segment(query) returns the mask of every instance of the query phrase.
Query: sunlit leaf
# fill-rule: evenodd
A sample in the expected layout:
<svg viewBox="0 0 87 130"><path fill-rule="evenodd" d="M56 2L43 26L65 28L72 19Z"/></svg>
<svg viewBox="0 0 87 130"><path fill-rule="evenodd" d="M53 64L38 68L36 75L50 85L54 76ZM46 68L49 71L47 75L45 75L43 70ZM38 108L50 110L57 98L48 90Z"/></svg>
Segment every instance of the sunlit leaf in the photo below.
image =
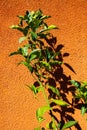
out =
<svg viewBox="0 0 87 130"><path fill-rule="evenodd" d="M51 70L51 67L49 63L45 61L41 61L40 64L41 62L41 66L45 67L47 70Z"/></svg>
<svg viewBox="0 0 87 130"><path fill-rule="evenodd" d="M53 61L51 61L50 64L51 66L60 65L64 62L62 62L57 60Z"/></svg>
<svg viewBox="0 0 87 130"><path fill-rule="evenodd" d="M41 128L39 127L35 128L33 129L35 130L41 130Z"/></svg>
<svg viewBox="0 0 87 130"><path fill-rule="evenodd" d="M40 52L42 50L38 49L34 49L33 52L32 50L29 56L30 61L34 60L35 58L39 58Z"/></svg>
<svg viewBox="0 0 87 130"><path fill-rule="evenodd" d="M80 85L80 83L74 80L70 80L70 81L74 86L79 87Z"/></svg>
<svg viewBox="0 0 87 130"><path fill-rule="evenodd" d="M19 39L19 43L21 43L28 38L24 36Z"/></svg>
<svg viewBox="0 0 87 130"><path fill-rule="evenodd" d="M31 34L32 40L36 40L37 36L37 34L32 31L30 32Z"/></svg>
<svg viewBox="0 0 87 130"><path fill-rule="evenodd" d="M86 113L87 109L84 105L82 108L81 106L81 114L84 115Z"/></svg>
<svg viewBox="0 0 87 130"><path fill-rule="evenodd" d="M51 102L52 102L60 106L68 106L69 104L62 100L52 99L51 98Z"/></svg>
<svg viewBox="0 0 87 130"><path fill-rule="evenodd" d="M44 106L40 108L36 111L36 116L38 121L41 122L44 120L43 116L45 113L46 112L52 109L48 106Z"/></svg>
<svg viewBox="0 0 87 130"><path fill-rule="evenodd" d="M56 87L48 85L48 86L52 91L54 93L58 96L60 96L60 92L59 91Z"/></svg>
<svg viewBox="0 0 87 130"><path fill-rule="evenodd" d="M58 29L57 26L53 25L49 25L51 26L47 26L49 27L41 30L40 29L40 33L47 31L54 29Z"/></svg>
<svg viewBox="0 0 87 130"><path fill-rule="evenodd" d="M9 27L12 29L16 29L22 32L23 32L23 30L20 26L16 25L13 25Z"/></svg>
<svg viewBox="0 0 87 130"><path fill-rule="evenodd" d="M62 130L64 130L73 126L77 124L77 121L70 121L65 124L64 125L62 128Z"/></svg>

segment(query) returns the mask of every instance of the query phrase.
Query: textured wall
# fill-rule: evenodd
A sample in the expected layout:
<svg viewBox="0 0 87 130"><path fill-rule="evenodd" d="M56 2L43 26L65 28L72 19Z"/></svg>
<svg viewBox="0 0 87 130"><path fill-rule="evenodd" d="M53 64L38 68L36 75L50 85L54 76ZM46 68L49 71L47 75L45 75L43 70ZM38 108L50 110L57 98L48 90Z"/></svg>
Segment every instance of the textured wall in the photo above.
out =
<svg viewBox="0 0 87 130"><path fill-rule="evenodd" d="M37 126L37 122L35 118L35 111L38 106L44 104L44 100L36 101L33 97L32 93L25 87L25 84L32 83L33 80L27 69L23 66L21 66L17 67L16 65L19 60L20 62L21 57L8 57L8 54L12 51L16 50L18 46L18 39L20 35L19 33L8 28L13 24L16 24L18 20L16 16L19 14L23 14L27 10L34 10L39 9L39 8L43 10L44 14L51 15L52 17L49 21L48 20L49 24L54 24L56 25L61 29L57 31L54 31L54 35L58 38L58 43L56 44L63 44L64 46L63 51L70 53L69 57L66 57L65 60L67 62L73 67L76 72L76 74L75 74L65 67L65 73L68 75L72 75L73 80L74 79L83 80L87 80L87 75L86 77L87 71L87 0L0 0L0 130L33 130L34 127ZM75 114L73 115L76 120L80 121L81 126L82 130L86 130L87 126L87 122L85 120L82 116L79 116L80 112L80 111L76 110Z"/></svg>

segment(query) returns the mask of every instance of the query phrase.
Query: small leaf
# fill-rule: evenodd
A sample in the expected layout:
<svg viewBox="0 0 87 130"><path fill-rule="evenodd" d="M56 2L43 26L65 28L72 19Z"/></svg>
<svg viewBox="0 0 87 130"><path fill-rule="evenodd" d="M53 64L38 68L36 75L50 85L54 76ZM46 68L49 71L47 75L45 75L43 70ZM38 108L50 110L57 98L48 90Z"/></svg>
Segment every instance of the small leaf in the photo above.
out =
<svg viewBox="0 0 87 130"><path fill-rule="evenodd" d="M64 130L73 126L77 124L77 121L70 121L65 124L64 125L62 128L62 130Z"/></svg>
<svg viewBox="0 0 87 130"><path fill-rule="evenodd" d="M81 106L81 113L84 117L85 112L86 114L87 109L87 107L86 109L84 105L82 108Z"/></svg>
<svg viewBox="0 0 87 130"><path fill-rule="evenodd" d="M69 104L62 100L52 99L51 98L51 102L52 102L58 105L63 106L69 106Z"/></svg>
<svg viewBox="0 0 87 130"><path fill-rule="evenodd" d="M41 20L50 18L52 16L47 16L45 15L41 17Z"/></svg>
<svg viewBox="0 0 87 130"><path fill-rule="evenodd" d="M30 31L32 39L33 40L35 41L37 37L37 34L32 31L31 33Z"/></svg>
<svg viewBox="0 0 87 130"><path fill-rule="evenodd" d="M41 130L41 128L39 127L35 128L33 129L35 130Z"/></svg>
<svg viewBox="0 0 87 130"><path fill-rule="evenodd" d="M58 29L55 25L51 25L46 28L41 30L40 29L40 33L47 31L54 29Z"/></svg>
<svg viewBox="0 0 87 130"><path fill-rule="evenodd" d="M19 43L21 43L28 38L24 36L19 39Z"/></svg>
<svg viewBox="0 0 87 130"><path fill-rule="evenodd" d="M58 96L60 96L60 92L59 91L56 87L48 85L50 86L48 86L52 91L52 92L56 94Z"/></svg>
<svg viewBox="0 0 87 130"><path fill-rule="evenodd" d="M49 30L54 29L58 29L58 27L54 25L50 25L48 28Z"/></svg>
<svg viewBox="0 0 87 130"><path fill-rule="evenodd" d="M42 50L38 49L34 49L30 54L29 57L30 61L34 60L35 58L39 58L40 52Z"/></svg>
<svg viewBox="0 0 87 130"><path fill-rule="evenodd" d="M54 121L52 121L46 125L47 128L51 130L57 130L56 123L55 125Z"/></svg>
<svg viewBox="0 0 87 130"><path fill-rule="evenodd" d="M57 60L53 61L51 61L50 64L51 66L60 65L64 62L62 62Z"/></svg>
<svg viewBox="0 0 87 130"><path fill-rule="evenodd" d="M37 89L33 84L32 86L28 86L33 92L35 95L38 93Z"/></svg>
<svg viewBox="0 0 87 130"><path fill-rule="evenodd" d="M49 63L45 61L41 61L40 64L41 62L41 66L45 67L47 70L51 70L51 67Z"/></svg>
<svg viewBox="0 0 87 130"><path fill-rule="evenodd" d="M36 112L36 116L38 121L41 122L44 120L43 116L45 112L49 111L50 110L52 109L48 106L46 106L39 108Z"/></svg>
<svg viewBox="0 0 87 130"><path fill-rule="evenodd" d="M16 25L13 25L9 27L12 29L16 29L22 32L23 32L23 30L20 26Z"/></svg>
<svg viewBox="0 0 87 130"><path fill-rule="evenodd" d="M70 81L74 86L79 87L80 87L80 83L74 80L70 80Z"/></svg>

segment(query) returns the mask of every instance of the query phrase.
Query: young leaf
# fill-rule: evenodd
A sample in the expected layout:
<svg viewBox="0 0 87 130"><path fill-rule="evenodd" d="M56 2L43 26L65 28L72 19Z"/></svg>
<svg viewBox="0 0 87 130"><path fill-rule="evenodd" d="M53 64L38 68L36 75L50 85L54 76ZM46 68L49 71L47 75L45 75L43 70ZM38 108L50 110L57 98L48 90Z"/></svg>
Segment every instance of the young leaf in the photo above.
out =
<svg viewBox="0 0 87 130"><path fill-rule="evenodd" d="M19 43L21 43L28 38L24 36L19 39Z"/></svg>
<svg viewBox="0 0 87 130"><path fill-rule="evenodd" d="M81 113L84 117L85 112L86 114L87 109L84 105L82 108L81 106Z"/></svg>
<svg viewBox="0 0 87 130"><path fill-rule="evenodd" d="M41 128L39 127L35 128L33 129L35 130L41 130Z"/></svg>
<svg viewBox="0 0 87 130"><path fill-rule="evenodd" d="M74 80L70 80L70 81L74 86L79 87L80 87L80 83Z"/></svg>
<svg viewBox="0 0 87 130"><path fill-rule="evenodd" d="M56 87L48 85L48 86L52 91L54 93L58 96L60 96L60 92L59 91Z"/></svg>
<svg viewBox="0 0 87 130"><path fill-rule="evenodd" d="M57 60L53 61L51 61L50 64L51 66L60 65L64 62L62 62Z"/></svg>
<svg viewBox="0 0 87 130"><path fill-rule="evenodd" d="M70 121L65 124L64 125L62 128L62 130L64 130L73 126L77 124L77 121Z"/></svg>
<svg viewBox="0 0 87 130"><path fill-rule="evenodd" d="M37 34L32 31L30 32L31 34L32 40L34 40L35 41L37 37Z"/></svg>
<svg viewBox="0 0 87 130"><path fill-rule="evenodd" d="M16 25L13 25L9 27L12 29L16 29L22 32L23 32L23 30L20 26Z"/></svg>
<svg viewBox="0 0 87 130"><path fill-rule="evenodd" d="M51 98L51 102L52 102L58 105L63 106L69 106L69 104L62 100L52 99Z"/></svg>
<svg viewBox="0 0 87 130"><path fill-rule="evenodd" d="M31 61L35 59L35 58L39 58L40 54L41 49L40 51L40 49L35 49L32 51L31 52L29 56L29 60Z"/></svg>
<svg viewBox="0 0 87 130"><path fill-rule="evenodd" d="M45 112L49 111L50 110L52 109L48 106L46 106L39 108L36 112L36 116L38 121L41 122L44 120L43 116Z"/></svg>
<svg viewBox="0 0 87 130"><path fill-rule="evenodd" d="M51 67L49 63L45 61L41 61L40 64L41 62L41 66L45 67L47 70L51 70Z"/></svg>
<svg viewBox="0 0 87 130"><path fill-rule="evenodd" d="M58 27L54 25L50 25L49 27L48 25L48 30L57 29L58 29Z"/></svg>
<svg viewBox="0 0 87 130"><path fill-rule="evenodd" d="M49 27L41 30L40 29L40 33L47 31L54 29L58 29L57 26L53 25L49 25L51 26L47 26Z"/></svg>

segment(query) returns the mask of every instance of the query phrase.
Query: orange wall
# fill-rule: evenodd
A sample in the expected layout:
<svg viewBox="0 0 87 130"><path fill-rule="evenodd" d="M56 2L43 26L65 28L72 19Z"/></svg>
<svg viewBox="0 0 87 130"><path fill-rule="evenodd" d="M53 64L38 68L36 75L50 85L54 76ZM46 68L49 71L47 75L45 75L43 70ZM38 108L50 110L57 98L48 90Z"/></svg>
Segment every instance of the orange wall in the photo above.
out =
<svg viewBox="0 0 87 130"><path fill-rule="evenodd" d="M52 17L48 22L50 23L48 24L53 24L57 25L60 29L58 31L54 31L54 35L58 38L58 43L56 44L62 44L64 45L63 52L67 52L70 54L68 58L67 56L64 60L68 63L73 67L76 72L76 74L75 74L68 69L69 68L64 67L66 75L72 75L73 80L74 79L83 80L87 80L87 75L86 77L87 71L87 0L0 0L0 130L33 130L34 127L37 126L37 122L35 116L35 111L38 107L39 106L45 103L42 97L40 101L36 101L33 96L31 91L28 90L25 85L33 82L33 80L27 69L23 66L21 66L17 67L16 65L19 60L20 62L20 57L8 57L8 54L12 51L16 50L18 46L18 39L20 35L19 33L8 28L13 24L16 24L18 20L17 15L19 14L23 14L27 10L35 10L40 8L44 13L44 14L51 15ZM86 130L87 126L87 121L81 116L79 116L80 112L80 111L76 110L74 115L73 115L75 119L79 121L81 126L82 130Z"/></svg>

